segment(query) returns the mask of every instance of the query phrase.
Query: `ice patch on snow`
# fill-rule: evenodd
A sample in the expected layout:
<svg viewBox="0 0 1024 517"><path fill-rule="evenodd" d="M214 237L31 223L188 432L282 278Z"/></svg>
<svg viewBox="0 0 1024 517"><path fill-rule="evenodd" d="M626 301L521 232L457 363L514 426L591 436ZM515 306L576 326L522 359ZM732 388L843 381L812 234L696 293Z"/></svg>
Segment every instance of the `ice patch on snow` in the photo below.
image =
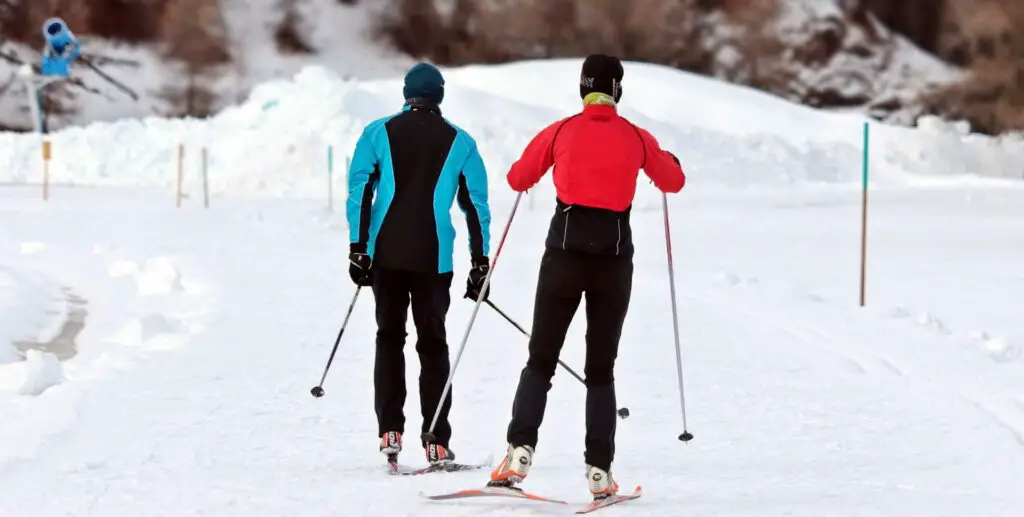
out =
<svg viewBox="0 0 1024 517"><path fill-rule="evenodd" d="M29 350L26 355L25 370L25 379L17 393L24 395L39 395L48 389L62 383L66 380L61 363L57 356L53 354L36 350Z"/></svg>

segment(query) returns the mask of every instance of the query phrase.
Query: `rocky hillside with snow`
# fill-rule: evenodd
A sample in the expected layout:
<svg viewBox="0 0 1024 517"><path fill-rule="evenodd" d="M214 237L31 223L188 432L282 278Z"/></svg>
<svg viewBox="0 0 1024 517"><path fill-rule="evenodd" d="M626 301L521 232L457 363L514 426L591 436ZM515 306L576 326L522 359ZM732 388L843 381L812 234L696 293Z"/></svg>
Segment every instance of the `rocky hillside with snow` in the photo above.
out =
<svg viewBox="0 0 1024 517"><path fill-rule="evenodd" d="M370 78L397 75L414 59L427 59L446 65L505 62L510 60L578 56L594 51L614 52L630 60L655 62L750 86L815 107L867 111L877 118L911 125L922 112L921 95L959 79L960 72L887 28L860 3L837 0L741 1L587 0L523 0L512 4L485 0L177 0L138 0L146 4L152 35L135 40L78 32L95 68L80 63L74 72L82 84L57 86L50 93L51 128L94 122L159 115L207 115L244 100L253 86L268 80L291 77L307 64L322 65L348 77ZM0 34L0 114L0 126L22 130L30 127L26 97L15 72L20 61L38 61L38 51L24 42L42 43L38 34L6 39ZM46 1L32 2L36 19L45 13ZM178 40L209 42L205 47L174 45ZM96 25L93 17L82 15L82 23Z"/></svg>

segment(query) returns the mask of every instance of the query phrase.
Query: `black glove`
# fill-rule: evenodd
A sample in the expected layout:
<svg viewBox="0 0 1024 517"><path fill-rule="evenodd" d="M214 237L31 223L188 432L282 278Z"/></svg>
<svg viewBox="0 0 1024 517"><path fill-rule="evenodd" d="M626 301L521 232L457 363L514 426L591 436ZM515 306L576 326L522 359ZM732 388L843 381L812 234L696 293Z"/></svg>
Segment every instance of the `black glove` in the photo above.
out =
<svg viewBox="0 0 1024 517"><path fill-rule="evenodd" d="M469 272L467 282L467 288L465 297L474 300L478 299L489 271L489 262L487 257L474 257L472 260L472 267ZM490 285L488 285L487 292L484 293L484 300L489 299Z"/></svg>
<svg viewBox="0 0 1024 517"><path fill-rule="evenodd" d="M365 247L357 244L352 244L349 257L350 262L349 273L352 280L357 286L366 287L372 286L372 279L371 260L369 256L365 251Z"/></svg>

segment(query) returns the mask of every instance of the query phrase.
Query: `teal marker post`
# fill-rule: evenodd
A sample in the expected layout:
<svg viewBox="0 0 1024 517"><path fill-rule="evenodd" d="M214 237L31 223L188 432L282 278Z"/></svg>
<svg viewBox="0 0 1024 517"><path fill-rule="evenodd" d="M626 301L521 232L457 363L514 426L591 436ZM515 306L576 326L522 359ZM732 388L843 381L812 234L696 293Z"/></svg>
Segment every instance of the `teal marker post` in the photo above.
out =
<svg viewBox="0 0 1024 517"><path fill-rule="evenodd" d="M327 153L328 199L329 210L333 211L333 145L328 145Z"/></svg>
<svg viewBox="0 0 1024 517"><path fill-rule="evenodd" d="M864 307L866 303L866 272L867 238L868 189L869 181L869 123L865 122L863 126L863 147L862 170L861 236L860 267L860 306Z"/></svg>

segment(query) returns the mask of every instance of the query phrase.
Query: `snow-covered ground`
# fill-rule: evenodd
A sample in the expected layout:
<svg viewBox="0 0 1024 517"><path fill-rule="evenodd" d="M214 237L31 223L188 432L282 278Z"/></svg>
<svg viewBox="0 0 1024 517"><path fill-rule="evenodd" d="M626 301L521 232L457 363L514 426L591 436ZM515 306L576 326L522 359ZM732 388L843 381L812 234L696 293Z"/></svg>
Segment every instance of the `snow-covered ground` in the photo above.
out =
<svg viewBox="0 0 1024 517"><path fill-rule="evenodd" d="M628 65L623 110L680 156L690 175L687 189L669 198L691 443L682 445L660 197L643 180L633 221L638 250L633 299L616 370L620 404L632 412L619 426L615 475L626 490L640 483L644 497L604 511L625 515L1015 516L1024 502L1024 334L1018 310L1024 291L1024 183L1013 172L1020 146L944 132L873 127L867 308L858 307L861 118L817 113L759 94L655 67ZM89 302L77 355L55 371L40 360L0 365L0 515L99 516L405 515L567 514L567 508L505 499L433 504L416 495L480 485L487 471L400 478L384 474L372 409L373 299L361 295L320 399L311 397L354 289L348 279L343 161L364 123L399 108L398 81L342 81L322 69L309 69L296 79L264 85L246 104L204 123L156 120L102 124L56 134L55 182L50 201L40 200L34 137L0 135L0 200L0 301L26 315L1 320L0 336L46 333L42 289L69 288ZM536 129L578 109L575 61L450 70L445 115L477 137L490 170L495 240L514 203L502 175ZM453 448L467 463L501 453L514 387L527 354L524 337L485 306L479 314L454 382ZM582 504L588 497L583 476L583 387L559 370L527 489ZM521 204L493 280L493 301L527 327L543 239L553 203L549 178ZM465 246L456 246L456 279L448 327L453 357L474 306L459 296L469 262ZM174 147L180 139L188 143L187 197L180 209L174 204ZM210 147L211 208L203 209L195 158L201 145ZM562 360L583 369L583 320L574 323ZM335 145L335 209L327 209L326 145ZM420 421L414 388L405 407L413 437ZM422 454L410 443L402 463L422 466ZM419 369L410 345L407 378L414 387Z"/></svg>

